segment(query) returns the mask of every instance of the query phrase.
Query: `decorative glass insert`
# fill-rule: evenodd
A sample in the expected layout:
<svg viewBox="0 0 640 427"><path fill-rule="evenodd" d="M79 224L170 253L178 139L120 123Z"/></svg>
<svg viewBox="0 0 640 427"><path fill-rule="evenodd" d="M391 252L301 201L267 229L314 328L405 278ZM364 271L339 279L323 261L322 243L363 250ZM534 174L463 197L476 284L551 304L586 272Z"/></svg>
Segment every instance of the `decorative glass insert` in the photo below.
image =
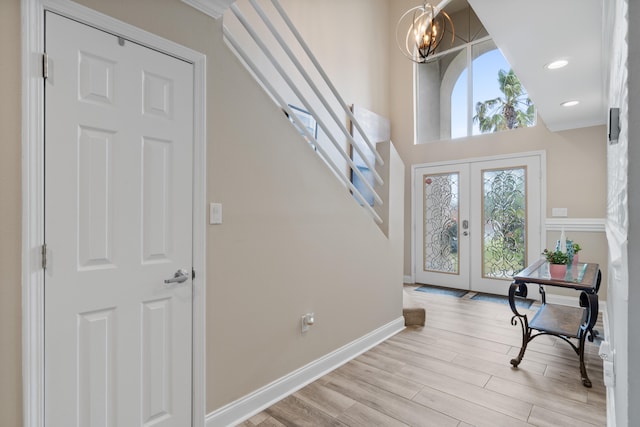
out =
<svg viewBox="0 0 640 427"><path fill-rule="evenodd" d="M483 256L483 277L487 278L511 280L513 275L525 268L526 252L526 166L507 169L483 170L482 177L484 185L483 206L483 216L482 220L483 228L482 252Z"/></svg>
<svg viewBox="0 0 640 427"><path fill-rule="evenodd" d="M459 233L458 226L459 218L458 214L459 208L459 173L447 173L446 174L424 175L423 180L424 207L423 218L423 228L424 232L423 241L424 249L423 270L442 273L459 274L459 256L458 249Z"/></svg>

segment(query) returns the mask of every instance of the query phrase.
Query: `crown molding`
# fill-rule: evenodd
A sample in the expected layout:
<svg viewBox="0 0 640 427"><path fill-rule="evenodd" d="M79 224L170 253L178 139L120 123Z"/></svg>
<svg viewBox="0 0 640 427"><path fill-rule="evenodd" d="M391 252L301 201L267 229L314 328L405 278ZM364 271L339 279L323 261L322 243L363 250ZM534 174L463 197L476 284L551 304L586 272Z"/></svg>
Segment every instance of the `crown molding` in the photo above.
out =
<svg viewBox="0 0 640 427"><path fill-rule="evenodd" d="M217 19L221 18L224 13L236 0L181 0L186 4L196 9L205 14Z"/></svg>

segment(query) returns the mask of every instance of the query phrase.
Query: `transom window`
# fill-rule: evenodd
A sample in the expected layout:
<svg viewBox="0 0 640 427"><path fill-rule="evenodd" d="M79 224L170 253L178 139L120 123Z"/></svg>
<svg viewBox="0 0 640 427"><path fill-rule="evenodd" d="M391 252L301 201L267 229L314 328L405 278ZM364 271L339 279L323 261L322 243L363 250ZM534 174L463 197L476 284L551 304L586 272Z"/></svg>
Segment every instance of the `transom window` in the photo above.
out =
<svg viewBox="0 0 640 427"><path fill-rule="evenodd" d="M535 108L526 91L493 41L488 35L440 54L430 62L416 65L415 139L418 144L439 140L446 140L518 128L533 126L536 122Z"/></svg>

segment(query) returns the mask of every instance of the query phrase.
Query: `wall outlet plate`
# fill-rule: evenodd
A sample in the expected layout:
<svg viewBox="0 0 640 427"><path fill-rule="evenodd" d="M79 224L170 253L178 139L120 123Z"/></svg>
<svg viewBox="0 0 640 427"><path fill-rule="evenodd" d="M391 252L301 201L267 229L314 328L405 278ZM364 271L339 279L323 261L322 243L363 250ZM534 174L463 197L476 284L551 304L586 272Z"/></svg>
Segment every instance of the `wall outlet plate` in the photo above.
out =
<svg viewBox="0 0 640 427"><path fill-rule="evenodd" d="M307 313L307 314L301 316L301 332L307 332L311 326L315 323L315 320L314 313Z"/></svg>

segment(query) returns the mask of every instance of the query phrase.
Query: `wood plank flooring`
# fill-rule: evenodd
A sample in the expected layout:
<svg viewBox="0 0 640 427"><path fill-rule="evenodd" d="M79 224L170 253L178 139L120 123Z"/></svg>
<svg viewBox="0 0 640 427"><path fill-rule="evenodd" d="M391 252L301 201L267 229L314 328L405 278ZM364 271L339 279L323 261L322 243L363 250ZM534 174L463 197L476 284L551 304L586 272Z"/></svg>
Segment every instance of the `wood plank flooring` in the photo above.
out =
<svg viewBox="0 0 640 427"><path fill-rule="evenodd" d="M577 354L564 342L551 336L541 336L530 343L518 369L512 368L509 361L518 354L521 342L520 327L509 324L512 314L508 305L469 299L470 295L461 298L445 295L411 291L415 300L426 308L427 318L425 327L410 327L383 343L242 423L241 427L294 426L420 426L453 427L584 426L606 426L606 392L602 378L602 365L596 343L588 343L585 356L588 373L594 385L590 390L581 384ZM529 311L532 315L538 307L535 303ZM603 331L600 319L596 328Z"/></svg>

